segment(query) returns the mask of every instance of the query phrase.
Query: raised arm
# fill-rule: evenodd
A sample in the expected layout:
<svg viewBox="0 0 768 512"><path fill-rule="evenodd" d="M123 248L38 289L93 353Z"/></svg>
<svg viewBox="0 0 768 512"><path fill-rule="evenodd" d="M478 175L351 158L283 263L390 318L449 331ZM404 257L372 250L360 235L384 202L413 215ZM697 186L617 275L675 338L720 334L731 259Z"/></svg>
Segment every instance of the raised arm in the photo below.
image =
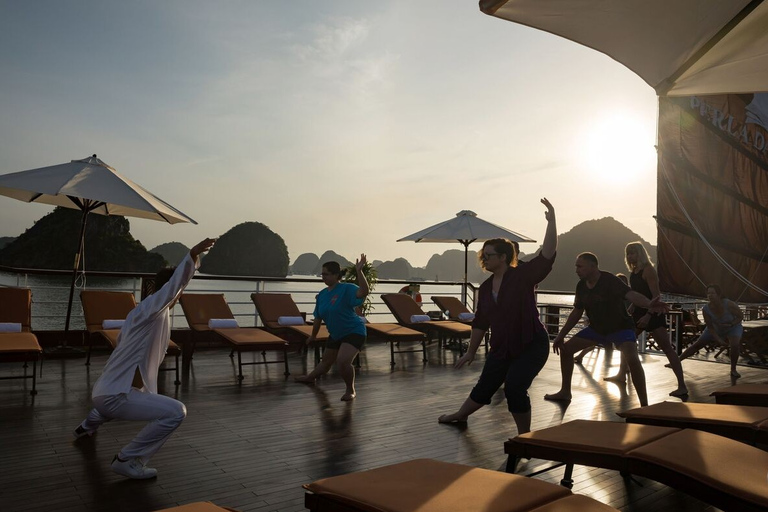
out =
<svg viewBox="0 0 768 512"><path fill-rule="evenodd" d="M358 288L356 296L359 299L365 298L369 293L369 285L367 281L363 271L365 266L367 262L366 254L361 254L359 259L356 261L355 266L357 278Z"/></svg>
<svg viewBox="0 0 768 512"><path fill-rule="evenodd" d="M542 247L541 253L544 258L551 260L555 255L557 248L557 233L555 211L553 206L546 198L542 198L540 203L544 204L547 209L545 213L545 218L547 219L548 223Z"/></svg>

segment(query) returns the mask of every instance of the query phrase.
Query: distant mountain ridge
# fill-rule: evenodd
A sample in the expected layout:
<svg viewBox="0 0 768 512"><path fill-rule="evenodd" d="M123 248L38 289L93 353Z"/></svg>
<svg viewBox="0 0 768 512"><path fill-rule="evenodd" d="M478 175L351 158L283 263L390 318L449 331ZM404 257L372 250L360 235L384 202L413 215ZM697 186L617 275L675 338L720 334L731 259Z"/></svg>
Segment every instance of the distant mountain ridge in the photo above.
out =
<svg viewBox="0 0 768 512"><path fill-rule="evenodd" d="M169 242L157 246L148 252L159 254L164 258L168 265L175 266L179 264L189 251L190 249L183 244L178 242Z"/></svg>
<svg viewBox="0 0 768 512"><path fill-rule="evenodd" d="M624 249L627 243L640 240L646 247L652 260L656 263L656 247L650 244L611 216L600 219L586 221L559 235L557 260L550 275L541 284L542 289L569 291L573 289L578 281L574 272L574 264L577 255L582 252L592 252L598 256L601 269L613 272L627 272L624 262ZM463 249L449 249L440 254L436 253L429 260L425 267L414 267L404 258L397 258L391 261L375 261L379 279L457 281L463 281L465 253ZM346 259L331 251L326 251L321 258L311 252L300 255L290 269L291 274L319 275L320 262L335 259L344 265ZM476 255L481 246L478 242L468 252L468 281L479 284L490 276L481 269ZM538 253L539 247L527 253L521 252L520 259L524 261L534 257ZM328 259L329 253L335 256Z"/></svg>

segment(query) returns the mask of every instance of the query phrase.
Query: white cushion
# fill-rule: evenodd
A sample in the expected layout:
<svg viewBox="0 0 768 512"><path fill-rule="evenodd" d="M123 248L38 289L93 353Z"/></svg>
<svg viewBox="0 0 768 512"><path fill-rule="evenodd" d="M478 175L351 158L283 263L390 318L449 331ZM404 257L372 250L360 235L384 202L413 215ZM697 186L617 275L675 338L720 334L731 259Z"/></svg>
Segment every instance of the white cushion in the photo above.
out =
<svg viewBox="0 0 768 512"><path fill-rule="evenodd" d="M0 323L0 332L4 332L11 333L21 332L21 323Z"/></svg>
<svg viewBox="0 0 768 512"><path fill-rule="evenodd" d="M207 326L211 329L221 329L238 328L239 326L236 319L210 319Z"/></svg>
<svg viewBox="0 0 768 512"><path fill-rule="evenodd" d="M286 326L305 325L306 323L303 317L299 316L280 316L278 319L278 324L282 326Z"/></svg>
<svg viewBox="0 0 768 512"><path fill-rule="evenodd" d="M430 315L412 315L410 319L411 324L412 323L419 323L428 322L431 320L429 316Z"/></svg>
<svg viewBox="0 0 768 512"><path fill-rule="evenodd" d="M102 322L102 329L106 330L115 329L121 329L125 321L124 319L107 319Z"/></svg>
<svg viewBox="0 0 768 512"><path fill-rule="evenodd" d="M474 320L476 314L468 312L463 312L458 315L458 319L462 321L470 321Z"/></svg>

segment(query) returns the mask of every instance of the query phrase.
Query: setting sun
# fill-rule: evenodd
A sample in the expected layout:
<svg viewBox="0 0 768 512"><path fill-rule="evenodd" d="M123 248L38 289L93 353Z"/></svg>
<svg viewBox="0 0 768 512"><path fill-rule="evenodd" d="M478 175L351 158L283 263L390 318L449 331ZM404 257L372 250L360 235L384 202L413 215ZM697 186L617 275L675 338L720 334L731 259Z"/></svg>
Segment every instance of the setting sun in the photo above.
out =
<svg viewBox="0 0 768 512"><path fill-rule="evenodd" d="M656 166L655 137L655 129L653 124L644 123L641 118L622 112L616 112L598 119L586 129L579 149L587 175L614 184L627 184L653 175Z"/></svg>

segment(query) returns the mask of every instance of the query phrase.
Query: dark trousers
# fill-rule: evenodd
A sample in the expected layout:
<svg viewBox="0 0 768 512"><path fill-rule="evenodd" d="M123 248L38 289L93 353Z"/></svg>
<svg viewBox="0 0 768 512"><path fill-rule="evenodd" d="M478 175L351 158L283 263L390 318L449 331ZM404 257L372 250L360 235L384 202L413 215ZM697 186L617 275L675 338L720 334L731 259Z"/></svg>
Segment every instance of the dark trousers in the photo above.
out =
<svg viewBox="0 0 768 512"><path fill-rule="evenodd" d="M527 392L534 379L545 365L549 355L550 347L548 335L545 331L536 332L533 339L521 354L510 358L502 359L489 354L478 382L470 394L470 398L477 403L489 405L492 397L500 387L504 383L508 408L511 413L525 413L531 410L530 399Z"/></svg>

